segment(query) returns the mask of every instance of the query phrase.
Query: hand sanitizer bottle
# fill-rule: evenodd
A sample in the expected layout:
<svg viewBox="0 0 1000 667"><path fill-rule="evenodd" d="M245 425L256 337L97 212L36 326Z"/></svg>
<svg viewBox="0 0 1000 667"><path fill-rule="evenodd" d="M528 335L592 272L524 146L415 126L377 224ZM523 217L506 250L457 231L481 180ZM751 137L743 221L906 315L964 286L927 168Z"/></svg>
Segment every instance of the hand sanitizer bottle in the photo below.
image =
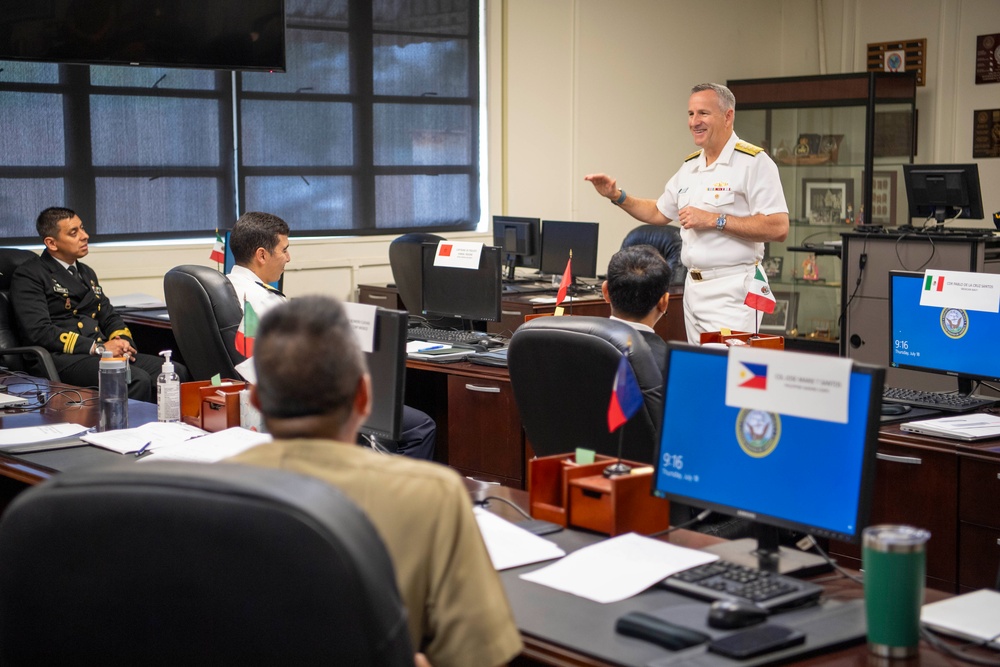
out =
<svg viewBox="0 0 1000 667"><path fill-rule="evenodd" d="M165 360L162 366L162 371L157 378L157 406L158 422L179 422L181 417L180 410L180 388L179 377L174 371L174 366L171 360L172 350L166 350L159 353Z"/></svg>

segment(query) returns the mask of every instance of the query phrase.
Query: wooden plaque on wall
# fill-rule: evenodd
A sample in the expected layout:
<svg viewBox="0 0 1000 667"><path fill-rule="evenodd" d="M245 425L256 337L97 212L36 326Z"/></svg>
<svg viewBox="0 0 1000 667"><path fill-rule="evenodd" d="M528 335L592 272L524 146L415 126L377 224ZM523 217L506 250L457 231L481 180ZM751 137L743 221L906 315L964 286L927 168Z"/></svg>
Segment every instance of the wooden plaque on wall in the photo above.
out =
<svg viewBox="0 0 1000 667"><path fill-rule="evenodd" d="M925 86L925 71L927 39L923 38L879 43L869 43L867 47L867 71L888 72L898 72L911 71L916 72L916 86Z"/></svg>

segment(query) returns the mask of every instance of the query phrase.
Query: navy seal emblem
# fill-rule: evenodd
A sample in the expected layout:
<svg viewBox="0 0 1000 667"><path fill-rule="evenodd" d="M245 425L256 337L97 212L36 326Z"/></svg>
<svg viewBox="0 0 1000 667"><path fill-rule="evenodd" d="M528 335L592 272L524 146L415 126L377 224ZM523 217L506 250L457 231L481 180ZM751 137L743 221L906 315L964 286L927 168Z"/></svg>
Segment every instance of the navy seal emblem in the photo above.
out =
<svg viewBox="0 0 1000 667"><path fill-rule="evenodd" d="M742 450L748 455L755 458L764 458L773 452L779 442L781 435L781 422L778 414L755 409L743 408L738 414L736 422L736 436Z"/></svg>

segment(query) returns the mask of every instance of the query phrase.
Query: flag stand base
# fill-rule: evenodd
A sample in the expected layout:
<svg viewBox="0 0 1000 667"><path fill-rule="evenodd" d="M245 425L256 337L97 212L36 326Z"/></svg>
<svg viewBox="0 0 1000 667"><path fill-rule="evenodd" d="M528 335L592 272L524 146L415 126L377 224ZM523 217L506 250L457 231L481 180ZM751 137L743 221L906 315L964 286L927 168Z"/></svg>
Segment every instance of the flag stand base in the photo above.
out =
<svg viewBox="0 0 1000 667"><path fill-rule="evenodd" d="M621 475L627 475L631 473L632 467L619 460L618 461L605 467L603 471L603 476L609 478Z"/></svg>

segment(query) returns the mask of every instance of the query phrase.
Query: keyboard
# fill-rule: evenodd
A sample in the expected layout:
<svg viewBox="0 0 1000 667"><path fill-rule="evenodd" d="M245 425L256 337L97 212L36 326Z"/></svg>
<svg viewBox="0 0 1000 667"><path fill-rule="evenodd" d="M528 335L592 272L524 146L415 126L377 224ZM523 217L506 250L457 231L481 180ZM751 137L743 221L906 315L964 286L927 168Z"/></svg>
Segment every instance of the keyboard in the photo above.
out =
<svg viewBox="0 0 1000 667"><path fill-rule="evenodd" d="M820 585L788 576L746 567L729 561L719 560L674 574L663 581L660 585L669 590L705 600L746 600L770 610L801 606L818 600L823 590Z"/></svg>
<svg viewBox="0 0 1000 667"><path fill-rule="evenodd" d="M916 407L959 413L972 411L991 406L997 403L998 399L983 396L969 395L965 396L955 393L948 393L916 390L898 387L884 387L883 402L907 404Z"/></svg>
<svg viewBox="0 0 1000 667"><path fill-rule="evenodd" d="M437 329L429 327L412 327L407 330L407 340L418 340L431 342L474 346L479 342L484 340L489 341L491 338L490 334L484 332Z"/></svg>
<svg viewBox="0 0 1000 667"><path fill-rule="evenodd" d="M504 282L501 290L505 293L513 293L517 294L528 293L552 292L557 291L558 287L554 287L549 283L534 282L528 283L512 283Z"/></svg>

